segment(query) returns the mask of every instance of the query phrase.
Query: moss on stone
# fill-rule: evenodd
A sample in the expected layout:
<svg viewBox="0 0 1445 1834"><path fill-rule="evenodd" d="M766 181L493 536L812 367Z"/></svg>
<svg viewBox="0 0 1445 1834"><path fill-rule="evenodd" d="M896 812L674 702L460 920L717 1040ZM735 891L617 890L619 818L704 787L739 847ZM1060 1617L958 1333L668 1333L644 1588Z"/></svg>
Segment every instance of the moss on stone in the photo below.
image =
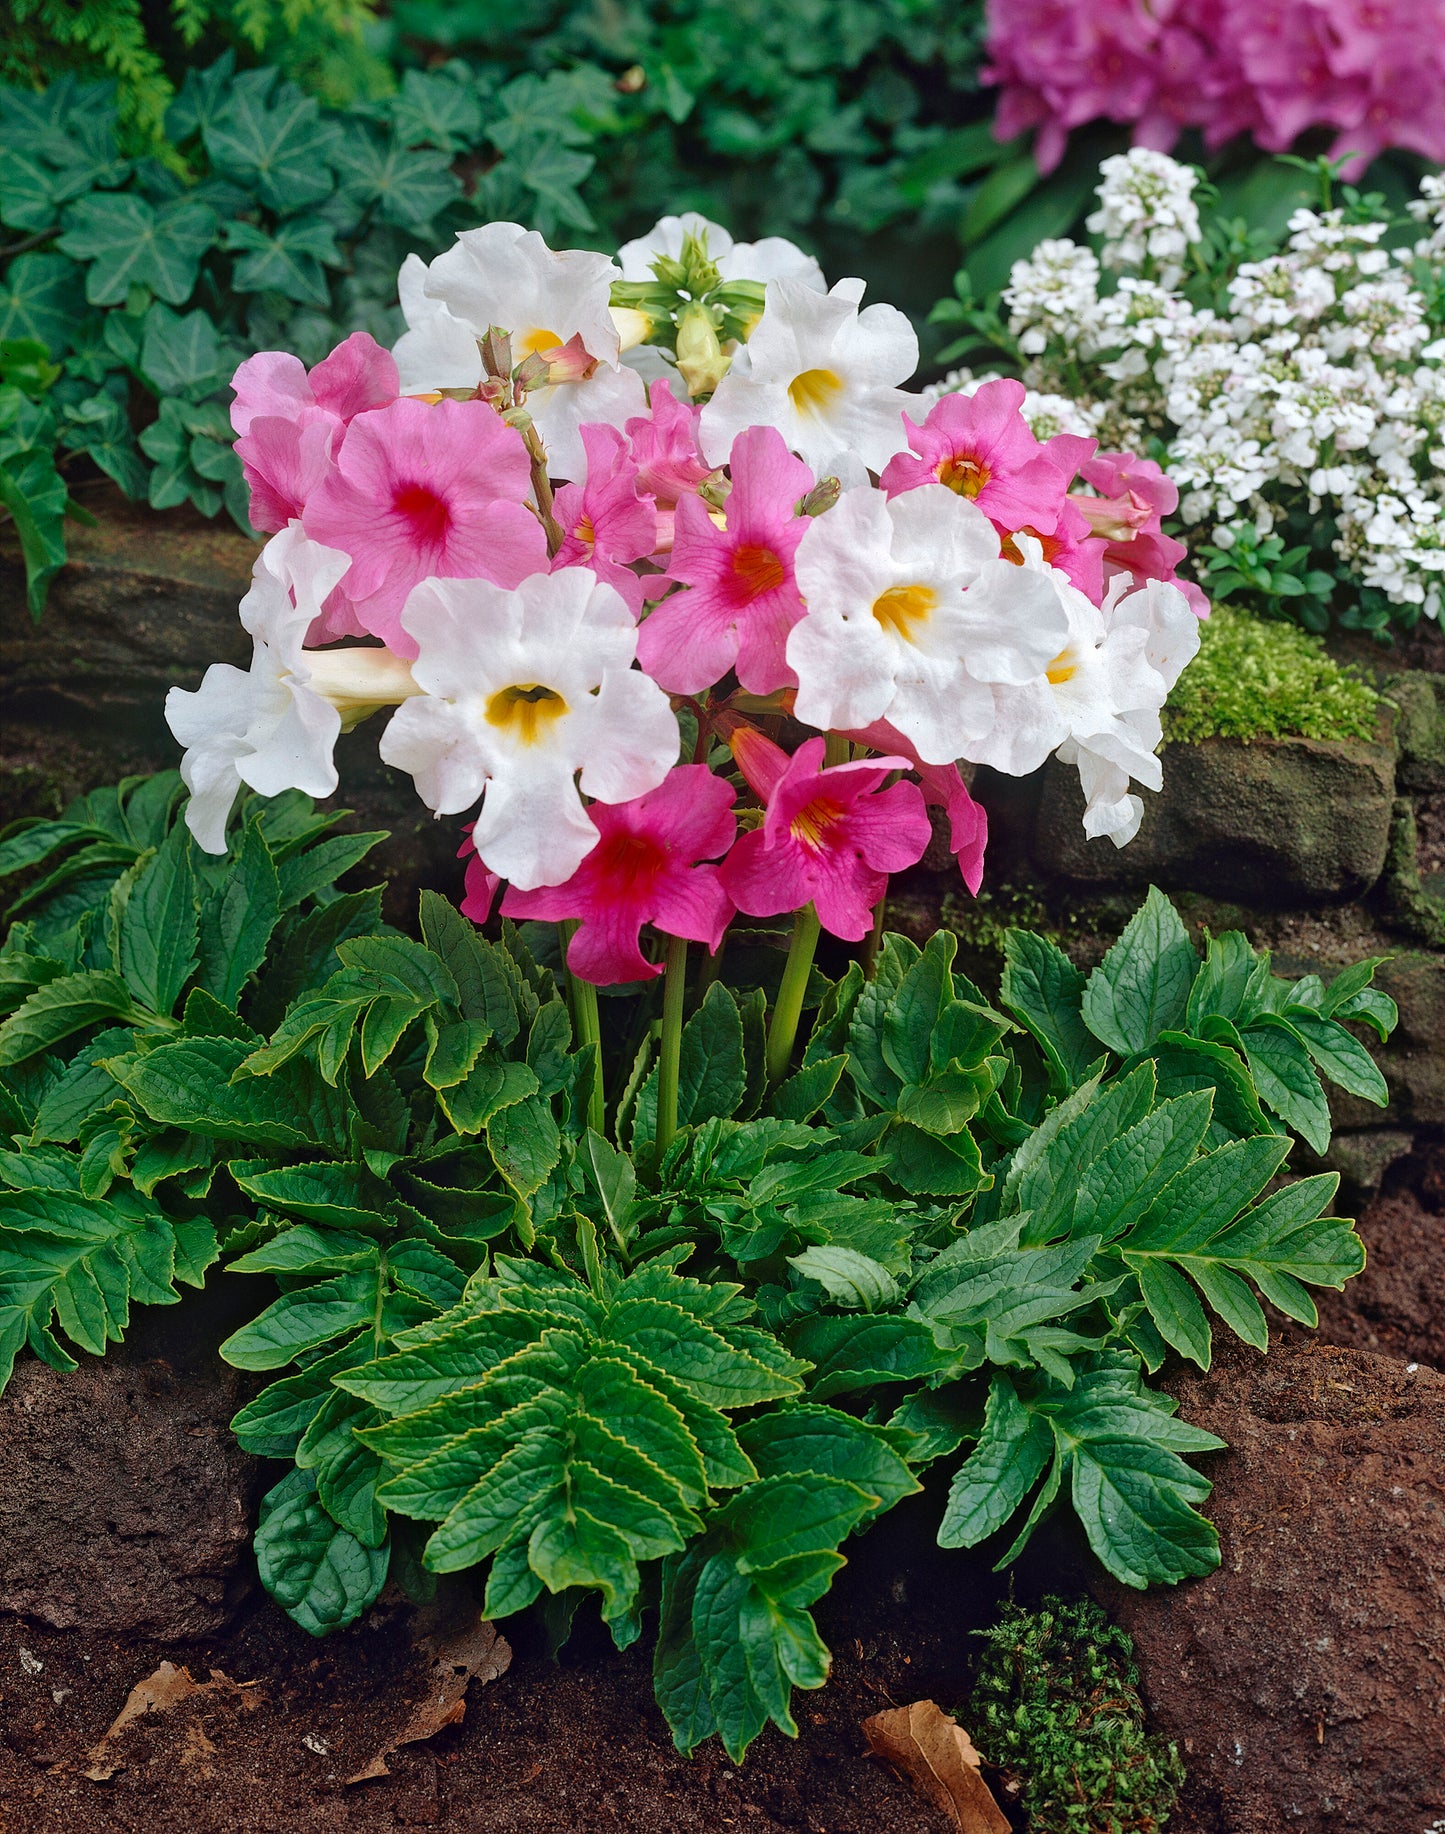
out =
<svg viewBox="0 0 1445 1834"><path fill-rule="evenodd" d="M1373 687L1352 670L1328 657L1322 639L1294 626L1261 619L1229 605L1219 605L1201 628L1201 651L1181 677L1169 700L1164 719L1166 738L1177 741L1196 741L1216 736L1244 739L1294 737L1334 741L1376 737L1379 697Z"/></svg>

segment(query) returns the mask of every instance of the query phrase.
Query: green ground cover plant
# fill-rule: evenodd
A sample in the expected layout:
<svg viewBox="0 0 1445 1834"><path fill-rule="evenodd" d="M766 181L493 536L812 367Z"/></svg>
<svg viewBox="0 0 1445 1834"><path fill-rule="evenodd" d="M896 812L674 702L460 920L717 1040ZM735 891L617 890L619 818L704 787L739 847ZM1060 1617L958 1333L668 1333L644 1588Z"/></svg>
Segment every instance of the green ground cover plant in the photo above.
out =
<svg viewBox="0 0 1445 1834"><path fill-rule="evenodd" d="M224 508L245 529L247 498L228 414L231 374L252 350L283 345L313 364L353 329L390 343L402 326L395 301L396 272L407 251L438 252L459 228L493 217L521 217L547 234L591 224L576 186L593 166L583 119L590 107L606 112L608 85L596 73L490 82L460 66L408 74L393 96L342 110L325 107L271 67L239 72L232 55L190 72L164 115L174 161L127 152L115 84L64 77L38 94L0 86L0 515L15 519L25 555L33 611L65 555L66 492L56 482L90 466L157 510L188 504L211 516Z"/></svg>
<svg viewBox="0 0 1445 1834"><path fill-rule="evenodd" d="M1184 1778L1184 1765L1175 1746L1147 1733L1131 1639L1091 1599L1047 1597L1036 1610L1008 1602L995 1625L978 1634L985 1645L966 1718L986 1759L1018 1780L1031 1834L1160 1834L1175 1807Z"/></svg>
<svg viewBox="0 0 1445 1834"><path fill-rule="evenodd" d="M791 1690L821 1685L830 1660L810 1613L844 1559L842 1545L944 1460L952 1475L939 1541L1015 1557L1046 1512L1069 1503L1108 1570L1136 1587L1209 1571L1220 1557L1195 1456L1221 1448L1148 1381L1171 1349L1207 1366L1215 1321L1263 1348L1267 1302L1311 1325L1310 1286L1340 1286L1364 1261L1351 1224L1331 1217L1333 1174L1278 1184L1295 1130L1322 1151L1330 1130L1321 1076L1376 1103L1386 1088L1350 1022L1388 1034L1396 1015L1364 962L1334 980L1283 981L1238 933L1197 948L1157 891L1088 977L1045 938L1014 931L997 1003L954 968L954 937L884 938L871 970L813 977L800 1037L745 973L705 985L684 1023L675 1071L659 1059L656 989L609 1000L602 1030L582 985L553 974L549 927L482 934L439 896L425 895L415 936L382 922L377 891L337 889L377 837L340 835L297 794L246 807L227 857L199 856L177 817L178 780L170 774L85 798L58 821L21 824L0 842L0 869L26 885L1 956L0 1346L6 1371L23 1350L64 1369L123 1335L131 1305L174 1302L177 1285L223 1276L255 1283L255 1315L221 1346L226 1360L272 1379L233 1423L243 1446L286 1467L263 1503L255 1546L263 1582L296 1620L318 1635L365 1612L389 1573L419 1596L443 1573L476 1570L491 1617L547 1600L563 1623L590 1597L622 1646L656 1623L656 1695L683 1750L715 1734L738 1759L769 1720L792 1732Z"/></svg>
<svg viewBox="0 0 1445 1834"><path fill-rule="evenodd" d="M1373 739L1377 736L1380 696L1356 671L1329 657L1322 639L1297 627L1260 618L1226 604L1217 604L1201 629L1200 654L1173 689L1164 719L1168 738L1190 743L1212 737L1255 738L1301 737L1322 740Z"/></svg>

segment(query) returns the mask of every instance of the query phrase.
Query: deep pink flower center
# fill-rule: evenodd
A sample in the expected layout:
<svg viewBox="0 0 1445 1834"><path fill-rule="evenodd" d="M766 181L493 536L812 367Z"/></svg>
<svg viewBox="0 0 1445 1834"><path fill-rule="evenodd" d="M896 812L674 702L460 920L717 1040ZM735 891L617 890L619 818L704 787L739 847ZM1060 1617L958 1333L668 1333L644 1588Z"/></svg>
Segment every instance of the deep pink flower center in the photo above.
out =
<svg viewBox="0 0 1445 1834"><path fill-rule="evenodd" d="M449 532L452 518L449 504L426 485L418 483L409 483L398 486L393 497L393 512L407 524L409 533L418 546L436 549L443 545Z"/></svg>
<svg viewBox="0 0 1445 1834"><path fill-rule="evenodd" d="M830 833L845 819L845 808L828 796L817 796L801 807L790 821L790 833L793 839L816 853L824 851L832 842Z"/></svg>
<svg viewBox="0 0 1445 1834"><path fill-rule="evenodd" d="M667 864L669 854L664 846L649 836L630 832L620 832L602 841L597 848L596 865L601 878L616 892L623 895L636 896L648 890Z"/></svg>
<svg viewBox="0 0 1445 1834"><path fill-rule="evenodd" d="M937 470L938 480L948 488L970 499L976 499L991 480L992 468L980 458L964 453L955 453L942 461Z"/></svg>
<svg viewBox="0 0 1445 1834"><path fill-rule="evenodd" d="M742 596L749 601L765 593L775 590L783 584L785 576L783 564L777 554L767 546L744 544L737 548L732 559L732 573Z"/></svg>

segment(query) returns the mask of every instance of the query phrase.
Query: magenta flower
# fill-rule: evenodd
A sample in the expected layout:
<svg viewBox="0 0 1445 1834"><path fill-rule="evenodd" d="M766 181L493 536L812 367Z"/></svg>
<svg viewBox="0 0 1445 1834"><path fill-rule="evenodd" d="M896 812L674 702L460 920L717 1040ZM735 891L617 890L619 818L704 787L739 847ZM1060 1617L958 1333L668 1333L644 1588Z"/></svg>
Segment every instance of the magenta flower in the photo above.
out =
<svg viewBox="0 0 1445 1834"><path fill-rule="evenodd" d="M712 470L702 457L697 439L701 407L674 398L669 380L660 379L651 384L650 415L630 418L625 427L639 472L639 489L652 496L660 507L671 507L682 497L693 494Z"/></svg>
<svg viewBox="0 0 1445 1834"><path fill-rule="evenodd" d="M791 758L753 728L740 728L728 739L743 774L767 804L763 826L742 835L721 867L721 884L739 910L753 916L772 916L800 909L811 902L823 927L844 940L861 941L872 925L874 907L886 891L888 874L916 864L929 844L931 829L919 788L908 781L882 788L890 771L910 768L910 759L896 754L822 769L826 741L821 736L805 741Z"/></svg>
<svg viewBox="0 0 1445 1834"><path fill-rule="evenodd" d="M1052 530L1045 531L1026 525L1014 533L1028 536L1038 542L1045 562L1061 571L1096 604L1103 595L1105 543L1098 537L1083 505L1086 498L1065 498ZM1012 532L1001 536L1000 556L1019 565L1024 564L1023 557Z"/></svg>
<svg viewBox="0 0 1445 1834"><path fill-rule="evenodd" d="M403 630L400 613L412 588L427 578L478 578L509 589L550 566L541 523L523 503L530 483L529 460L520 435L483 402L401 400L357 416L348 427L337 454L335 470L306 505L303 521L312 538L349 554L352 565L341 582L363 628L409 659L418 655L416 641Z"/></svg>
<svg viewBox="0 0 1445 1834"><path fill-rule="evenodd" d="M474 823L467 823L463 829L463 841L456 857L466 860L463 898L460 905L461 914L479 926L485 923L490 915L501 881L500 876L487 868L476 852L473 837Z"/></svg>
<svg viewBox="0 0 1445 1834"><path fill-rule="evenodd" d="M747 692L766 695L798 681L785 659L786 636L806 611L794 577L794 555L809 522L795 513L798 500L814 487L813 472L788 450L781 434L772 427L752 427L736 437L731 450L732 488L726 504L726 528L719 530L700 497L680 499L669 576L685 585L656 608L640 627L638 653L642 668L671 693L697 694L712 686L733 667Z"/></svg>
<svg viewBox="0 0 1445 1834"><path fill-rule="evenodd" d="M1177 509L1178 488L1155 461L1126 452L1100 452L1082 464L1081 475L1100 495L1072 495L1068 503L1087 518L1096 537L1102 540L1105 580L1121 573L1178 585L1199 617L1209 616L1208 601L1197 585L1177 579L1177 568L1188 552L1184 544L1162 533L1162 518Z"/></svg>
<svg viewBox="0 0 1445 1834"><path fill-rule="evenodd" d="M656 546L657 515L651 501L639 495L638 472L623 434L609 425L584 425L579 431L586 458L585 482L565 485L555 498L555 514L566 536L553 562L553 569L582 565L616 588L635 615L640 613L648 584L660 585L655 576L650 582L631 570L629 563L648 557Z"/></svg>
<svg viewBox="0 0 1445 1834"><path fill-rule="evenodd" d="M923 763L908 740L887 721L877 721L865 729L845 736L881 751L905 755L920 782L924 804L941 808L950 825L949 849L971 894L977 896L981 885L988 837L987 810L974 800L957 763L930 765Z"/></svg>
<svg viewBox="0 0 1445 1834"><path fill-rule="evenodd" d="M713 862L731 846L736 830L733 789L701 764L675 767L659 787L626 803L591 805L587 812L598 831L598 841L571 878L561 885L525 891L510 886L500 907L506 916L550 921L581 920L568 946L567 963L573 974L600 986L654 978L662 968L647 961L639 947L641 926L647 921L666 934L705 944L714 953L735 910Z"/></svg>
<svg viewBox="0 0 1445 1834"><path fill-rule="evenodd" d="M972 395L946 394L934 406L920 426L904 416L911 451L894 455L880 476L881 486L890 497L935 481L972 500L1002 531L1015 532L1026 526L1052 533L1075 469L1094 442L1065 435L1041 446L1020 412L1026 394L1021 382L1006 378L984 383Z"/></svg>
<svg viewBox="0 0 1445 1834"><path fill-rule="evenodd" d="M250 518L256 529L276 533L301 514L308 499L330 473L336 448L347 424L355 415L396 401L400 389L393 356L365 333L354 333L308 373L295 355L274 351L260 352L240 364L233 379L232 424L238 436L236 446L251 493Z"/></svg>

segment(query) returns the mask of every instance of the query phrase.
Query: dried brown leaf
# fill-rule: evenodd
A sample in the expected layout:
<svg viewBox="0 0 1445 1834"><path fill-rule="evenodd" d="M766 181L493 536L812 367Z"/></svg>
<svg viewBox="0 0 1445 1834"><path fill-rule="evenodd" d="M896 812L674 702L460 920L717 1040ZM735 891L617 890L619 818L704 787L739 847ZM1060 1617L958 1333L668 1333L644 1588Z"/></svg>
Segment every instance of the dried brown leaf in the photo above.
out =
<svg viewBox="0 0 1445 1834"><path fill-rule="evenodd" d="M1010 1825L980 1773L981 1759L966 1731L930 1699L877 1713L861 1723L871 1750L898 1770L916 1792L946 1814L959 1834L1010 1834Z"/></svg>
<svg viewBox="0 0 1445 1834"><path fill-rule="evenodd" d="M92 1781L106 1782L125 1766L123 1761L113 1756L112 1748L129 1726L150 1715L167 1713L196 1695L224 1698L249 1710L264 1698L258 1683L237 1684L219 1670L210 1670L210 1680L197 1681L186 1667L176 1665L164 1660L153 1674L133 1686L123 1707L97 1744L87 1754L90 1764L83 1774Z"/></svg>
<svg viewBox="0 0 1445 1834"><path fill-rule="evenodd" d="M512 1652L509 1644L489 1621L476 1620L451 1633L423 1639L421 1645L432 1655L425 1696L413 1709L403 1728L391 1736L364 1768L346 1780L349 1785L390 1774L386 1760L405 1744L427 1741L443 1729L464 1719L466 1708L466 1690L472 1679L485 1683L499 1678L509 1668Z"/></svg>

